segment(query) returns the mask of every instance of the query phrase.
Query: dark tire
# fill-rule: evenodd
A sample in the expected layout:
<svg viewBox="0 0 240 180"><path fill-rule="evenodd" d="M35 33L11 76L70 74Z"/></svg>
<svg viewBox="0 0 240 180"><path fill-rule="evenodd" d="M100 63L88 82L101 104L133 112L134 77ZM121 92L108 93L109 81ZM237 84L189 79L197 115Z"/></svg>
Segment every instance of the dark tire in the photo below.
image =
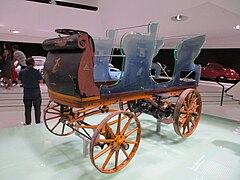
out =
<svg viewBox="0 0 240 180"><path fill-rule="evenodd" d="M226 82L227 80L228 79L224 76L218 76L216 79L217 82Z"/></svg>

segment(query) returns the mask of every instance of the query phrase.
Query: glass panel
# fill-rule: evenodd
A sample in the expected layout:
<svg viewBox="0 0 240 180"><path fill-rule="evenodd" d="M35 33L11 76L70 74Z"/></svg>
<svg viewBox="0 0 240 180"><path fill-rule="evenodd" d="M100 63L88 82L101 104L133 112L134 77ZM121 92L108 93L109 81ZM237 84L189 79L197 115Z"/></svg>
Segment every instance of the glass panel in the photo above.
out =
<svg viewBox="0 0 240 180"><path fill-rule="evenodd" d="M154 59L151 66L151 70L154 70L155 71L154 74L155 77L153 78L158 79L160 78L160 74L165 72L162 72L163 68L161 64L159 62L155 62ZM165 42L161 39L159 40L157 40L156 47L154 51L153 59L157 54L158 54L160 49L163 47L164 43Z"/></svg>
<svg viewBox="0 0 240 180"><path fill-rule="evenodd" d="M200 52L202 46L205 41L206 35L201 35L197 36L183 40L177 44L174 52L175 62L175 66L173 76L169 81L162 82L158 81L154 81L150 74L150 70L153 65L152 61L154 56L158 53L159 49L163 47L163 40L157 40L158 28L159 24L151 23L148 27L148 34L134 33L126 33L121 39L120 46L121 52L125 55L124 68L124 75L118 82L113 85L107 86L102 86L100 90L102 95L129 92L133 92L145 90L151 90L164 89L172 87L178 87L190 85L198 85L200 77L201 67L198 65L194 64L194 61ZM162 70L165 68L161 68Z"/></svg>
<svg viewBox="0 0 240 180"><path fill-rule="evenodd" d="M200 65L198 65L194 64L194 61L200 52L201 49L205 41L206 35L200 35L193 37L183 40L179 43L177 45L174 51L175 62L175 66L173 76L173 80L172 85L175 86L191 84L198 84L200 79L201 68ZM182 71L193 71L195 72L195 76L193 82L181 82L180 75Z"/></svg>
<svg viewBox="0 0 240 180"><path fill-rule="evenodd" d="M100 93L104 94L124 92L135 91L139 91L149 89L153 89L157 85L150 76L150 68L152 64L152 60L154 55L156 55L156 46L157 42L156 39L158 32L158 28L159 24L152 23L148 27L148 34L132 33L126 33L121 39L120 47L123 52L126 56L125 60L124 75L117 85L109 86L103 86Z"/></svg>
<svg viewBox="0 0 240 180"><path fill-rule="evenodd" d="M95 50L94 69L94 81L97 82L102 82L111 80L111 78L109 74L109 65L110 57L113 47L116 35L116 30L109 30L106 35L107 39L94 39L95 46Z"/></svg>

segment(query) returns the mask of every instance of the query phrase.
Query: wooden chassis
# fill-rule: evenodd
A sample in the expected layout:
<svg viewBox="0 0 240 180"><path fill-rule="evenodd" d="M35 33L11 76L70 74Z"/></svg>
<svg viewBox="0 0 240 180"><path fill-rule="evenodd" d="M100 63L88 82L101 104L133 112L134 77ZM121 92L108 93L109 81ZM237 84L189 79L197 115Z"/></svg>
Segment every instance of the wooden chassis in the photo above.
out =
<svg viewBox="0 0 240 180"><path fill-rule="evenodd" d="M128 101L147 98L150 98L156 94L166 93L171 94L179 94L184 90L189 88L196 89L197 86L185 86L183 87L175 87L163 89L153 90L148 90L138 91L123 93L112 94L103 96L96 96L84 98L79 98L71 96L65 95L49 90L48 91L50 99L60 104L62 104L70 107L83 108L98 106L102 105L107 106L108 106L115 103Z"/></svg>

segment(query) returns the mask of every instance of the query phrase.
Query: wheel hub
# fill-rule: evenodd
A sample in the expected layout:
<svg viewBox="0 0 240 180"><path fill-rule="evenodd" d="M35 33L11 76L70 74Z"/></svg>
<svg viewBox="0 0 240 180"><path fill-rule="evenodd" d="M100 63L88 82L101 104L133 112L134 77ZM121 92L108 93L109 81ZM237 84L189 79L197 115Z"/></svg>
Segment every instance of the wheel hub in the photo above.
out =
<svg viewBox="0 0 240 180"><path fill-rule="evenodd" d="M113 149L115 150L119 150L120 149L122 144L125 140L125 136L123 135L116 135L116 136L113 143Z"/></svg>

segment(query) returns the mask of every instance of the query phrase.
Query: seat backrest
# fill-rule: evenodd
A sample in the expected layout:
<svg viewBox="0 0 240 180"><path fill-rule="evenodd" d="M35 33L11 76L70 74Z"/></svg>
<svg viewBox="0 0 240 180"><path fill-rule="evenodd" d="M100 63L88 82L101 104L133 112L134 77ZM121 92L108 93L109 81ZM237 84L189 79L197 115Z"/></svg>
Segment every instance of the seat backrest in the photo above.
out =
<svg viewBox="0 0 240 180"><path fill-rule="evenodd" d="M174 70L173 79L175 79L175 81L179 81L181 72L184 71L194 71L196 75L195 79L198 81L199 80L200 70L201 70L199 65L194 64L194 60L196 59L199 54L204 43L206 38L206 35L200 35L193 37L183 40L179 43L177 45L174 51L175 63L175 68Z"/></svg>
<svg viewBox="0 0 240 180"><path fill-rule="evenodd" d="M205 41L205 35L199 35L182 41L177 45L174 52L175 54L175 59L178 66L181 65L181 66L186 68L187 69L191 69L194 65L194 61L200 52L202 46Z"/></svg>
<svg viewBox="0 0 240 180"><path fill-rule="evenodd" d="M120 46L120 50L121 48L123 54L125 54L126 58L125 57L124 75L119 83L113 87L103 88L102 91L103 92L108 89L115 93L123 91L130 91L148 89L153 89L154 83L150 76L150 69L152 62L153 57L155 53L156 49L157 40L156 39L158 32L157 33L158 28L158 24L153 23L148 26L148 34L132 33L126 33L121 39Z"/></svg>

